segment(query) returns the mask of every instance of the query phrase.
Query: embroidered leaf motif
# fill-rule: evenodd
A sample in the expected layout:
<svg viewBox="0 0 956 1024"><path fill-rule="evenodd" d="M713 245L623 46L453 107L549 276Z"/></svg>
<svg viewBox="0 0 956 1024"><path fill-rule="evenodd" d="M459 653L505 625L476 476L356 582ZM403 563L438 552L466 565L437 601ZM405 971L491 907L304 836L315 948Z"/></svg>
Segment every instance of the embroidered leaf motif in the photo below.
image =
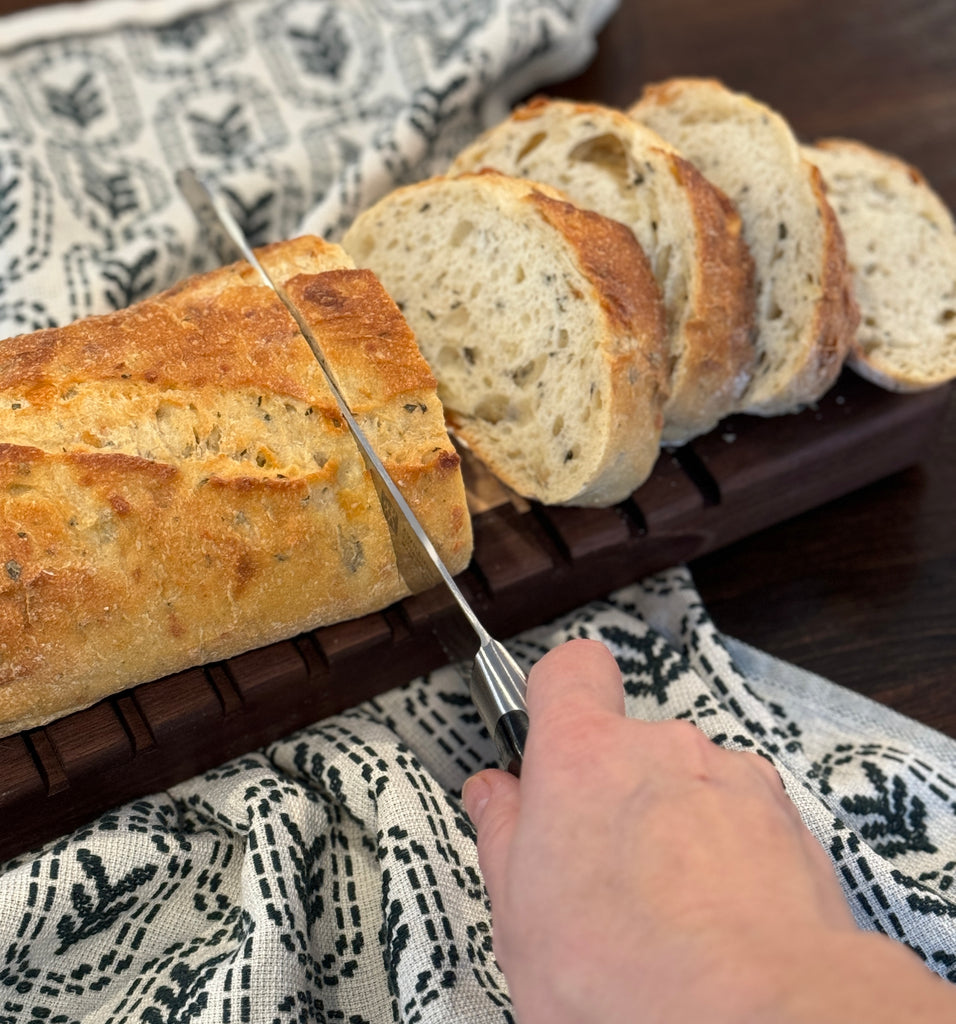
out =
<svg viewBox="0 0 956 1024"><path fill-rule="evenodd" d="M318 20L315 28L311 31L295 28L290 28L289 35L293 42L297 56L304 70L310 74L340 80L343 68L351 52L351 47L348 39L337 19L335 11L330 9Z"/></svg>
<svg viewBox="0 0 956 1024"><path fill-rule="evenodd" d="M170 984L158 985L152 997L157 1005L150 1006L143 1011L140 1019L148 1024L162 1024L199 1019L203 1010L207 1008L209 1000L207 986L213 976L216 966L234 956L230 950L210 958L195 969L185 962L175 963L169 974Z"/></svg>
<svg viewBox="0 0 956 1024"><path fill-rule="evenodd" d="M600 630L601 638L613 647L622 648L616 656L624 676L626 693L635 697L653 696L661 706L667 702L669 688L687 668L686 660L674 650L669 648L659 636L650 632L642 636L615 626L602 626Z"/></svg>
<svg viewBox="0 0 956 1024"><path fill-rule="evenodd" d="M873 762L863 761L862 766L875 791L875 795L844 796L840 802L845 811L865 820L860 823L859 831L878 854L891 858L910 851L937 852L937 848L930 840L926 829L927 810L925 805L916 795L910 796L907 784L900 775L894 775L890 785L887 775Z"/></svg>
<svg viewBox="0 0 956 1024"><path fill-rule="evenodd" d="M956 904L942 897L938 892L924 884L921 880L914 879L895 869L892 873L893 879L906 890L913 890L906 895L907 903L914 912L937 917L946 917L956 919ZM935 875L934 871L929 875Z"/></svg>
<svg viewBox="0 0 956 1024"><path fill-rule="evenodd" d="M428 33L427 42L431 50L433 58L438 66L443 66L450 61L466 47L470 36L483 25L488 12L478 9L466 13L461 24L457 25L452 23L450 27L435 25L436 31ZM553 47L553 41L546 23L542 20L538 41L529 45L528 55L533 58L548 52Z"/></svg>
<svg viewBox="0 0 956 1024"><path fill-rule="evenodd" d="M238 193L227 187L223 187L223 191L230 201L231 210L246 237L252 245L261 245L269 241L268 235L271 209L276 198L276 190L268 189L247 204Z"/></svg>
<svg viewBox="0 0 956 1024"><path fill-rule="evenodd" d="M296 822L288 814L282 813L281 820L295 844L289 846L288 851L293 870L290 881L293 890L307 911L307 919L311 922L319 922L325 910L325 901L323 893L324 873L322 858L326 851L327 839L325 835L320 834L307 840Z"/></svg>
<svg viewBox="0 0 956 1024"><path fill-rule="evenodd" d="M138 902L139 897L132 894L156 875L157 865L149 864L134 868L115 882L110 882L101 858L87 849L77 851L77 861L84 874L92 883L92 890L82 883L75 883L70 889L70 900L76 915L65 914L56 925L56 932L60 942L57 954L61 954L75 944L110 927L114 922Z"/></svg>
<svg viewBox="0 0 956 1024"><path fill-rule="evenodd" d="M13 232L17 226L16 215L18 208L18 203L16 195L16 191L20 184L20 178L15 174L5 182L0 179L0 243L4 242Z"/></svg>
<svg viewBox="0 0 956 1024"><path fill-rule="evenodd" d="M82 175L84 193L103 207L112 219L139 208L133 183L128 171L120 171L112 175L88 161L84 164Z"/></svg>
<svg viewBox="0 0 956 1024"><path fill-rule="evenodd" d="M48 85L44 86L44 95L50 111L72 121L82 129L104 114L105 109L92 72L87 71L78 78L72 87L62 89L58 86Z"/></svg>
<svg viewBox="0 0 956 1024"><path fill-rule="evenodd" d="M236 103L230 107L217 119L199 113L189 112L188 117L193 126L195 145L201 153L212 156L226 157L238 154L253 136L249 123L244 119L242 104Z"/></svg>
<svg viewBox="0 0 956 1024"><path fill-rule="evenodd" d="M195 51L201 42L207 35L207 30L204 20L198 16L191 18L182 18L161 27L157 30L157 37L160 45L170 49L177 48L188 51Z"/></svg>
<svg viewBox="0 0 956 1024"><path fill-rule="evenodd" d="M158 254L157 249L147 249L140 258L131 264L126 264L115 258L107 262L102 271L102 276L114 284L114 288L106 287L105 294L114 309L124 308L140 298L144 297L155 290L155 276L146 276L146 272L157 262Z"/></svg>
<svg viewBox="0 0 956 1024"><path fill-rule="evenodd" d="M423 87L417 90L410 106L409 121L427 140L432 141L438 136L440 122L451 120L455 111L461 103L461 91L468 83L468 78L462 74L453 78L442 88Z"/></svg>

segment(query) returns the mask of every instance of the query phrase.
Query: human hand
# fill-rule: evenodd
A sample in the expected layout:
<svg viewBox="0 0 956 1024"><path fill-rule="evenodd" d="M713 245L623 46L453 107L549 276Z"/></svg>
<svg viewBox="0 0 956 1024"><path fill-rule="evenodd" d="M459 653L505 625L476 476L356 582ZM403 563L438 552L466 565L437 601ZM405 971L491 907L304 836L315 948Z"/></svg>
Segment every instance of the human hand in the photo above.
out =
<svg viewBox="0 0 956 1024"><path fill-rule="evenodd" d="M823 850L803 824L771 764L757 755L723 750L686 722L649 723L625 718L621 677L609 650L593 641L573 641L547 654L530 672L528 687L530 730L520 781L493 769L469 779L462 797L478 832L478 855L493 908L495 949L522 1024L602 1021L680 1022L881 1020L934 1019L934 1011L954 1013L953 993L899 944L857 929ZM910 994L904 1006L896 998L901 990Z"/></svg>

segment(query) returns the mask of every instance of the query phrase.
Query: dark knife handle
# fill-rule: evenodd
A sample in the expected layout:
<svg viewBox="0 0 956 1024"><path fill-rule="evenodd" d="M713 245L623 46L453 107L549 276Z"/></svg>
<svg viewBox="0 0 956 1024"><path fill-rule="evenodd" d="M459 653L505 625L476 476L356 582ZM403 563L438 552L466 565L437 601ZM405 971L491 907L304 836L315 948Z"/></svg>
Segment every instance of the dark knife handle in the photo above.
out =
<svg viewBox="0 0 956 1024"><path fill-rule="evenodd" d="M499 718L494 731L494 740L501 766L515 776L519 778L528 733L529 721L527 711L513 710L504 714Z"/></svg>
<svg viewBox="0 0 956 1024"><path fill-rule="evenodd" d="M474 660L471 684L471 696L488 731L494 741L501 766L518 776L523 758L529 724L526 700L526 675L502 643L490 637L485 637Z"/></svg>

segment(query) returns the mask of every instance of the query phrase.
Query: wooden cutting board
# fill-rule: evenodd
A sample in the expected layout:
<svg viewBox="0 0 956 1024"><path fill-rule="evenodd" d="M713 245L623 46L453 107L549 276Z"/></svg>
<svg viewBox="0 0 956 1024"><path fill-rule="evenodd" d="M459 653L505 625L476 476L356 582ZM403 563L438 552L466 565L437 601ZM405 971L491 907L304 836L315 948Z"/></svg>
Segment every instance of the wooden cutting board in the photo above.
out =
<svg viewBox="0 0 956 1024"><path fill-rule="evenodd" d="M799 414L771 419L735 416L689 446L662 453L650 479L625 502L606 510L540 507L511 495L466 455L464 466L475 531L475 557L457 581L490 631L502 639L542 623L655 571L694 558L921 461L933 438L951 393L949 387L915 395L897 395L878 389L848 372L818 405ZM46 726L0 740L0 859L9 858L80 826L112 806L167 787L447 663L448 658L435 634L457 624L452 601L438 588L371 615L332 626L224 661L144 684Z"/></svg>

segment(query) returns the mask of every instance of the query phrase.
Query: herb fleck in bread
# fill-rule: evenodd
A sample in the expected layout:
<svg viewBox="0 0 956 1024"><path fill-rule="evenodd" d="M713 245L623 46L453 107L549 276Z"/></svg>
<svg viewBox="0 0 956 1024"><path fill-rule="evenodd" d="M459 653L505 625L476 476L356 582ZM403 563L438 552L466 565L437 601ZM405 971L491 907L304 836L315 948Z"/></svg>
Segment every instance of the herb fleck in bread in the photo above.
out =
<svg viewBox="0 0 956 1024"><path fill-rule="evenodd" d="M0 343L0 735L34 726L94 702L125 687L385 606L408 592L397 572L386 524L365 467L305 342L276 297L244 263L199 276L129 309ZM354 410L452 570L460 572L470 557L471 533L458 457L449 441L434 381L405 321L372 274L355 268L342 250L312 237L263 248L259 256L301 305L327 352Z"/></svg>
<svg viewBox="0 0 956 1024"><path fill-rule="evenodd" d="M863 376L893 391L918 391L942 384L956 376L956 233L951 213L918 171L896 157L849 139L826 139L804 149L805 156L820 169L844 235L862 320L848 358L849 364Z"/></svg>
<svg viewBox="0 0 956 1024"><path fill-rule="evenodd" d="M663 295L667 320L670 395L664 409L663 442L677 444L712 428L721 418L736 409L753 367L753 263L741 234L739 217L730 202L669 144L651 130L621 112L604 106L540 98L517 110L456 156L449 174L490 168L557 187L573 202L630 226L648 257Z"/></svg>
<svg viewBox="0 0 956 1024"><path fill-rule="evenodd" d="M733 92L715 80L685 78L648 86L629 113L673 144L734 202L743 221L743 233L755 262L757 292L756 325L757 363L753 380L742 398L741 411L768 416L797 410L822 396L837 378L856 328L858 313L852 294L843 238L817 170L801 156L800 149L787 123L774 111L744 94Z"/></svg>
<svg viewBox="0 0 956 1024"><path fill-rule="evenodd" d="M358 265L372 268L404 312L437 379L450 424L494 474L520 494L550 504L608 505L627 497L651 472L659 446L665 385L664 320L659 291L634 235L621 224L571 205L557 191L493 172L432 179L394 191L357 218L342 241Z"/></svg>

